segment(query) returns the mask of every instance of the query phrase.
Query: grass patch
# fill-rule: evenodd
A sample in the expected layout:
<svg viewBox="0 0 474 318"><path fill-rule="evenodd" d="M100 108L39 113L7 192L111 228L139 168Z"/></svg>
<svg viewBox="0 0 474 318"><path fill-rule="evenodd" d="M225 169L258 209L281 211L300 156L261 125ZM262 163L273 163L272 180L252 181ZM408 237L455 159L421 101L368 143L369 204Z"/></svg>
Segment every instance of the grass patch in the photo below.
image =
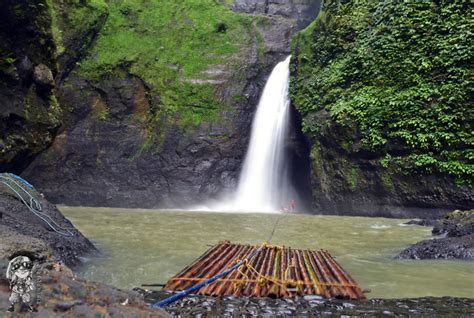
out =
<svg viewBox="0 0 474 318"><path fill-rule="evenodd" d="M243 43L249 40L248 31L251 26L251 17L233 12L220 2L213 0L164 0L160 1L138 0L106 0L109 12L107 22L100 33L95 46L87 59L82 62L78 72L94 81L99 81L106 75L130 74L140 77L150 89L150 93L159 95L159 105L152 105L148 120L148 125L159 124L164 116L185 129L206 122L219 120L221 110L227 105L216 98L215 86L204 81L193 82L194 79L206 79L202 72L214 64L237 64L236 54Z"/></svg>

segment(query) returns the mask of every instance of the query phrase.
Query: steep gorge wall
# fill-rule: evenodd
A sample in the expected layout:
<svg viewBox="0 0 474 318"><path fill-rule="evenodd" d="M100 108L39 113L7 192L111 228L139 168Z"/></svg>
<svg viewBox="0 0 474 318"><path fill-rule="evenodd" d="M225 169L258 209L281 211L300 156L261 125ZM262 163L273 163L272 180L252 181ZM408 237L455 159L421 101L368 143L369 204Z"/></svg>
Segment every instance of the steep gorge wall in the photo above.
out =
<svg viewBox="0 0 474 318"><path fill-rule="evenodd" d="M448 1L406 1L402 3L372 0L360 2L348 1L326 1L316 21L294 38L291 92L293 104L301 115L303 130L311 144L311 185L314 211L324 213L408 217L436 217L453 208L470 209L474 204L472 117L472 80L469 67L473 55L472 36L468 30L472 14L467 3Z"/></svg>
<svg viewBox="0 0 474 318"><path fill-rule="evenodd" d="M25 168L35 155L46 148L52 141L55 129L60 125L62 111L56 100L53 76L57 71L55 52L56 48L52 36L51 28L52 20L46 1L28 1L1 1L0 6L0 160L0 171L7 170L18 172Z"/></svg>
<svg viewBox="0 0 474 318"><path fill-rule="evenodd" d="M151 207L182 207L214 198L235 187L249 137L251 122L260 93L273 66L290 53L291 35L314 19L319 9L319 0L267 1L235 1L227 7L210 0L146 2L128 1L88 1L86 12L79 1L53 1L52 10L63 46L57 60L59 64L57 97L67 114L50 147L39 155L22 174L55 203L90 206ZM298 168L307 165L307 150L296 132L289 140L287 150ZM301 169L292 172L307 193L309 180ZM80 38L95 43L92 48L80 44ZM294 125L299 125L296 116Z"/></svg>
<svg viewBox="0 0 474 318"><path fill-rule="evenodd" d="M290 53L290 41L293 34L311 22L319 10L319 0L235 0L226 7L213 1L162 2L160 6L134 1L71 0L35 1L2 1L0 8L0 96L2 102L0 128L0 171L20 172L56 203L92 206L155 207L180 207L204 201L234 188L248 142L251 121L261 90L272 67ZM292 98L297 111L293 110L293 130L287 144L287 152L292 161L292 174L304 198L309 197L314 212L341 214L401 216L435 216L449 209L472 207L472 111L466 105L473 91L469 87L468 57L472 55L464 27L469 14L464 4L447 2L408 3L404 6L369 1L357 4L345 1L327 1L323 12L313 24L294 39ZM306 175L311 163L311 181Z"/></svg>
<svg viewBox="0 0 474 318"><path fill-rule="evenodd" d="M105 11L98 15L84 2L81 6L74 1L65 2L58 0L54 2L57 10L67 10L74 13L78 5L85 15L80 28L63 28L65 33L75 41L63 41L59 24L63 22L54 10L52 1L32 1L28 0L14 1L6 1L0 3L0 99L1 103L0 124L0 171L8 171L19 173L41 152L49 147L68 110L67 104L59 104L57 98L62 78L68 73L78 58L86 52L105 17Z"/></svg>

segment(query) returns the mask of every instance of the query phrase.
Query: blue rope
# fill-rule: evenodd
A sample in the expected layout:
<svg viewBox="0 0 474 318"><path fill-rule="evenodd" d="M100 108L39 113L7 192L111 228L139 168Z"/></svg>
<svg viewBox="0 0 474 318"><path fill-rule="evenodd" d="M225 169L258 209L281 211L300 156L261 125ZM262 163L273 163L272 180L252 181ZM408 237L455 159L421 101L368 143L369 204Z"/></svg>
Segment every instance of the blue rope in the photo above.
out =
<svg viewBox="0 0 474 318"><path fill-rule="evenodd" d="M164 307L173 302L183 297L184 297L206 285L207 285L224 276L233 271L239 267L247 261L251 260L262 248L261 246L245 259L239 262L233 266L226 270L210 278L191 287L161 301L157 302L150 307L155 308L160 308Z"/></svg>
<svg viewBox="0 0 474 318"><path fill-rule="evenodd" d="M27 191L24 187L13 179L8 178L1 174L0 173L0 178L6 180L1 182L4 184L12 190L18 195L16 196L21 196L13 187L7 183L7 181L12 183L17 187L23 191L29 197L30 201L30 206L37 210L42 211L42 207L39 201L31 195L31 193ZM23 183L19 180L24 180L20 178L20 179L16 179ZM34 191L34 187L30 189Z"/></svg>
<svg viewBox="0 0 474 318"><path fill-rule="evenodd" d="M24 179L17 175L10 173L4 173L4 175L6 175L12 178L17 180L31 189L34 190L34 187L28 182Z"/></svg>
<svg viewBox="0 0 474 318"><path fill-rule="evenodd" d="M22 184L26 186L32 190L34 190L33 186L20 177L10 173L0 174L0 183L4 185L8 188L20 199L23 204L25 204L32 213L43 221L55 232L63 236L71 237L75 235L70 229L63 228L58 224L48 215L42 212L42 207L39 201L30 194L22 185ZM29 198L29 205L25 198L12 186L8 182L12 183L26 194Z"/></svg>

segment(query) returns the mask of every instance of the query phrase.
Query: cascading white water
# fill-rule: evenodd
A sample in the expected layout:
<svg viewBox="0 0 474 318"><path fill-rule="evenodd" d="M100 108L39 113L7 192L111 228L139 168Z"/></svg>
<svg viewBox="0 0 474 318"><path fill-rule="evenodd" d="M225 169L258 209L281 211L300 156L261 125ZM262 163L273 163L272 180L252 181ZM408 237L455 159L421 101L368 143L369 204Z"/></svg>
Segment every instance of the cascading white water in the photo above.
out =
<svg viewBox="0 0 474 318"><path fill-rule="evenodd" d="M289 71L290 56L275 66L265 86L253 121L250 142L239 181L238 186L232 206L232 210L241 211L270 212L279 211L288 190L286 174L284 167L284 144L289 124L289 110L290 102L288 94L289 86Z"/></svg>

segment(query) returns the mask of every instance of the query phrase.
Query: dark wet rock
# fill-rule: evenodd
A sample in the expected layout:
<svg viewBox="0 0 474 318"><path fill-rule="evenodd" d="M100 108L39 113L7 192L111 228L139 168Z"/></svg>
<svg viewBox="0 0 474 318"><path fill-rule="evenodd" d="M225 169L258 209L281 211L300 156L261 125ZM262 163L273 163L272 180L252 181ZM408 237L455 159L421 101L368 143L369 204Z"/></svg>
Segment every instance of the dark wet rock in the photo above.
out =
<svg viewBox="0 0 474 318"><path fill-rule="evenodd" d="M436 239L426 240L419 242L404 250L396 258L407 259L467 259L474 260L474 234L471 234L460 237Z"/></svg>
<svg viewBox="0 0 474 318"><path fill-rule="evenodd" d="M349 148L345 149L340 145L345 145L348 141L358 137L353 129L334 123L328 113L322 110L318 117L312 120L321 122L322 137L314 138L308 137L312 146L312 171L311 184L313 203L312 210L322 214L345 215L354 215L372 217L437 219L453 209L468 208L474 204L474 193L468 185L459 187L448 177L421 177L394 173L380 166L380 158L369 157L355 149Z"/></svg>
<svg viewBox="0 0 474 318"><path fill-rule="evenodd" d="M55 311L66 311L77 305L82 305L83 303L83 301L79 300L74 300L70 301L60 302L55 305Z"/></svg>
<svg viewBox="0 0 474 318"><path fill-rule="evenodd" d="M98 253L93 244L78 231L69 220L66 219L56 207L45 199L41 198L42 211L61 227L70 231L74 236L64 236L52 231L50 227L42 220L33 214L24 204L14 197L7 194L0 193L0 212L3 216L0 220L0 259L7 259L21 252L26 253L36 260L40 261L53 260L59 260L68 265L77 265L81 263L81 258L92 253Z"/></svg>
<svg viewBox="0 0 474 318"><path fill-rule="evenodd" d="M458 237L474 233L474 210L464 211L456 210L450 213L449 213L435 225L432 231L433 235L437 235L446 234L447 237Z"/></svg>
<svg viewBox="0 0 474 318"><path fill-rule="evenodd" d="M33 65L29 58L25 54L25 56L19 58L19 60L17 64L17 67L20 78L26 82L29 82L28 81L32 75L33 69Z"/></svg>
<svg viewBox="0 0 474 318"><path fill-rule="evenodd" d="M234 0L231 8L236 11L254 14L269 15L281 16L288 18L297 18L297 20L299 27L304 27L313 21L314 17L313 12L319 11L321 1L308 0L306 1L292 1L270 0Z"/></svg>
<svg viewBox="0 0 474 318"><path fill-rule="evenodd" d="M415 220L411 220L403 224L407 225L411 225L428 226L434 226L439 223L437 219L413 219Z"/></svg>
<svg viewBox="0 0 474 318"><path fill-rule="evenodd" d="M18 231L7 226L0 224L0 259L8 260L9 259L20 251L26 251L29 256L35 260L40 261L45 261L53 258L54 253L52 249L48 246L46 242L40 239L18 233Z"/></svg>
<svg viewBox="0 0 474 318"><path fill-rule="evenodd" d="M465 259L470 260L474 259L474 210L464 211L456 210L448 214L434 226L432 233L435 235L445 235L444 238L424 240L413 245L402 251L397 257L401 259Z"/></svg>
<svg viewBox="0 0 474 318"><path fill-rule="evenodd" d="M20 76L19 76L17 68L16 69L15 65L11 65L5 69L3 71L8 80L16 84L18 84L20 80Z"/></svg>
<svg viewBox="0 0 474 318"><path fill-rule="evenodd" d="M54 102L56 98L52 89L54 85L52 81L55 71L55 47L51 30L51 18L49 2L45 0L39 0L32 3L28 1L0 1L0 99L1 103L0 120L0 172L7 170L18 172L25 168L36 155L50 145L55 131L58 127L61 110ZM32 81L34 65L36 65L36 79L39 85Z"/></svg>
<svg viewBox="0 0 474 318"><path fill-rule="evenodd" d="M41 89L46 90L51 90L55 85L53 76L52 72L47 66L43 64L38 64L40 65L35 66L33 73L33 79L34 81Z"/></svg>
<svg viewBox="0 0 474 318"><path fill-rule="evenodd" d="M57 101L58 89L65 76L87 51L95 39L95 35L105 21L106 12L96 10L85 1L22 1L0 1L0 8L0 87L0 99L2 103L0 115L0 172L8 171L19 174L40 152L50 146L62 122L66 107ZM80 20L71 17L74 10L80 11L81 16ZM53 29L62 33L59 39L53 35ZM6 56L9 65L4 66L3 61ZM52 15L56 12L54 22ZM67 25L67 22L75 26Z"/></svg>

